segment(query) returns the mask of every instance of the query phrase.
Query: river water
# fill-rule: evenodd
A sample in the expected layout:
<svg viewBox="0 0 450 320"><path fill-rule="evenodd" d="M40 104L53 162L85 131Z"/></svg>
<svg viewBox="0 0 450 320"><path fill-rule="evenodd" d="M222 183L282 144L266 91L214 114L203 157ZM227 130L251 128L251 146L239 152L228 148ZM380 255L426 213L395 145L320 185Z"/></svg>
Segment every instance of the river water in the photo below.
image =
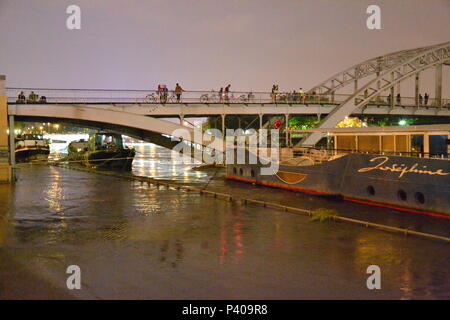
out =
<svg viewBox="0 0 450 320"><path fill-rule="evenodd" d="M443 242L395 234L349 224L332 222L312 222L309 217L241 203L227 201L171 188L162 188L114 177L42 165L23 164L17 169L18 181L14 186L0 185L0 299L32 298L97 299L432 299L450 299L450 246ZM319 208L332 208L339 214L442 235L450 236L450 220L432 218L256 186L225 180L223 169L191 170L194 166L172 161L170 151L150 144L138 144L132 174L152 177L182 184L190 184L240 196L273 201L310 209ZM81 270L81 290L69 290L66 286L68 265L78 265ZM366 285L367 267L375 264L381 269L381 289L369 290Z"/></svg>

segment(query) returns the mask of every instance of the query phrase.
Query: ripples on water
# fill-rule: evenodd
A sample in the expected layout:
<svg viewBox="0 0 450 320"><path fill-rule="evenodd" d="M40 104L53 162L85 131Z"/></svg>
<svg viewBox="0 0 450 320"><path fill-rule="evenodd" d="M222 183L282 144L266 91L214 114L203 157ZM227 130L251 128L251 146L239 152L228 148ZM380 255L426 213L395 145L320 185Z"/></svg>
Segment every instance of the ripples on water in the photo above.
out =
<svg viewBox="0 0 450 320"><path fill-rule="evenodd" d="M65 268L72 263L81 266L83 290L73 293L81 298L233 299L372 298L410 299L415 298L449 298L450 253L448 244L412 237L407 237L346 224L334 223L312 223L309 218L267 208L248 206L178 190L154 187L134 181L46 166L24 165L18 169L19 181L10 193L7 186L1 187L0 217L0 267L6 270L10 259L60 288L65 288L66 275ZM375 214L380 210L298 194L226 181L217 170L190 170L195 166L172 161L169 150L147 144L135 146L137 151L132 173L183 183L206 184L218 189L308 207L332 207L339 211L358 210L360 215ZM382 290L372 292L366 288L366 268L373 264L379 265L382 272ZM30 288L17 277L7 280L25 292Z"/></svg>

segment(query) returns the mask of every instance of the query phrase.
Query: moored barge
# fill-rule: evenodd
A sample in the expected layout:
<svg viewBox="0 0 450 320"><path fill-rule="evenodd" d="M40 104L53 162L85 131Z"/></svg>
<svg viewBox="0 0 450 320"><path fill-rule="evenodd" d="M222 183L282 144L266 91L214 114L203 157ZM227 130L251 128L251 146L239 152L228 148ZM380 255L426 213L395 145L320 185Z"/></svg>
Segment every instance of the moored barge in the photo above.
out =
<svg viewBox="0 0 450 320"><path fill-rule="evenodd" d="M50 151L49 141L43 138L43 136L38 134L24 134L16 138L15 143L15 158L17 162L42 161L47 161Z"/></svg>
<svg viewBox="0 0 450 320"><path fill-rule="evenodd" d="M414 212L450 218L450 162L448 158L449 150L450 125L434 125L428 126L370 128L348 128L330 129L326 132L328 141L333 149L291 148L282 149L276 170L269 174L262 174L261 169L270 167L259 162L255 164L228 164L226 177L230 179L312 194L340 197L346 200L367 204L386 207L404 211ZM315 130L301 131L308 133Z"/></svg>
<svg viewBox="0 0 450 320"><path fill-rule="evenodd" d="M74 162L78 162L85 166L103 169L112 169L128 171L132 170L132 164L135 154L135 150L124 146L122 137L121 135L107 132L98 132L100 133L90 134L88 141L82 140L71 142L68 147L68 160Z"/></svg>

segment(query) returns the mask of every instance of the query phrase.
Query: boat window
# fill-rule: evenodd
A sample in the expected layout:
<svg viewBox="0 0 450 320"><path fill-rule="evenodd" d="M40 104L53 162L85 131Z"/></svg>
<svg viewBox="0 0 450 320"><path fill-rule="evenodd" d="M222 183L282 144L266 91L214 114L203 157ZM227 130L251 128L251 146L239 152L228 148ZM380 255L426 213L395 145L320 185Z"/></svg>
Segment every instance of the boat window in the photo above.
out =
<svg viewBox="0 0 450 320"><path fill-rule="evenodd" d="M336 146L338 150L347 151L352 151L356 150L356 140L354 135L350 135L348 136L336 136Z"/></svg>
<svg viewBox="0 0 450 320"><path fill-rule="evenodd" d="M376 135L359 135L358 138L358 151L362 152L377 153L380 151L380 136Z"/></svg>
<svg viewBox="0 0 450 320"><path fill-rule="evenodd" d="M382 138L381 139L382 151L385 152L394 152L395 150L395 137L391 135L384 135L380 137Z"/></svg>
<svg viewBox="0 0 450 320"><path fill-rule="evenodd" d="M375 194L375 190L373 186L371 185L370 184L367 188L367 194L370 196L374 196Z"/></svg>
<svg viewBox="0 0 450 320"><path fill-rule="evenodd" d="M413 156L423 156L424 150L424 136L422 135L411 135L411 152Z"/></svg>
<svg viewBox="0 0 450 320"><path fill-rule="evenodd" d="M408 146L407 139L407 135L396 135L395 137L395 141L396 145L395 149L397 153L403 153L408 152Z"/></svg>
<svg viewBox="0 0 450 320"><path fill-rule="evenodd" d="M408 200L407 199L407 195L405 191L401 189L399 189L397 195L399 200L404 201Z"/></svg>
<svg viewBox="0 0 450 320"><path fill-rule="evenodd" d="M429 149L430 157L448 158L448 147L447 145L448 141L448 136L446 135L430 135L429 138Z"/></svg>
<svg viewBox="0 0 450 320"><path fill-rule="evenodd" d="M424 194L420 192L416 192L415 197L416 201L421 204L424 204L425 202L425 198Z"/></svg>

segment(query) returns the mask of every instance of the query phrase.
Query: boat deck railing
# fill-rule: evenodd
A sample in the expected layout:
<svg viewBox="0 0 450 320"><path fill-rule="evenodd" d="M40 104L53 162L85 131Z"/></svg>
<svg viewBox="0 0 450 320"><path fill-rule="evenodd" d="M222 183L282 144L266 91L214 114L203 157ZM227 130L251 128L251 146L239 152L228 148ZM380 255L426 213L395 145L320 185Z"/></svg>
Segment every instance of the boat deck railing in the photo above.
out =
<svg viewBox="0 0 450 320"><path fill-rule="evenodd" d="M299 157L304 156L308 157L317 163L323 163L321 162L332 160L344 155L349 154L368 154L376 156L398 156L416 158L425 158L441 160L450 160L448 153L437 154L433 153L428 153L415 151L411 152L389 151L368 151L345 149L324 149L308 147L304 147L300 148L291 148L293 157Z"/></svg>
<svg viewBox="0 0 450 320"><path fill-rule="evenodd" d="M271 92L245 91L231 91L227 93L215 90L203 91L184 90L179 99L174 89L164 93L154 90L119 90L97 89L60 89L38 88L7 88L6 91L9 104L123 104L161 104L166 106L184 104L204 104L208 105L225 104L241 104L245 105L252 104L295 105L339 105L353 96L352 94L341 93L330 94L290 92L280 92L275 94ZM450 108L450 99L438 99L432 98L416 101L416 97L407 97L395 98L392 102L390 96L380 95L370 100L366 106L390 107L437 108ZM355 98L355 104L365 99L364 95ZM19 99L18 95L23 91L26 99ZM32 91L37 95L31 99L29 95Z"/></svg>

